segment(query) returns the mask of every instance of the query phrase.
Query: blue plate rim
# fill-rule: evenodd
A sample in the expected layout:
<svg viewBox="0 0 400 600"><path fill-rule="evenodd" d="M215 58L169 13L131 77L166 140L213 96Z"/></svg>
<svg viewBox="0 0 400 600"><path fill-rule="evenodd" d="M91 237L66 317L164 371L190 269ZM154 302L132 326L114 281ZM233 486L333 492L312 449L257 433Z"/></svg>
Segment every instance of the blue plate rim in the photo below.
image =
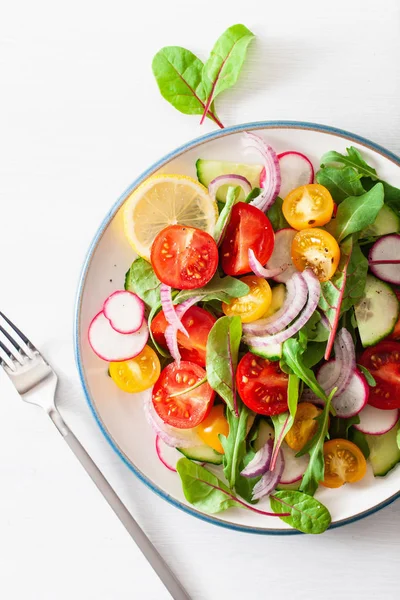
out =
<svg viewBox="0 0 400 600"><path fill-rule="evenodd" d="M266 529L241 525L218 519L213 516L202 513L188 506L173 498L152 482L131 463L116 444L100 419L90 395L85 378L79 341L80 335L80 309L86 277L94 251L107 226L129 194L144 180L164 165L180 155L197 146L210 141L243 131L249 130L282 128L308 130L331 134L360 144L377 152L393 162L400 167L400 158L392 152L364 137L342 129L312 122L285 120L272 120L246 123L211 132L193 139L172 151L154 163L139 176L134 181L121 195L104 218L92 240L86 255L79 278L75 302L73 333L75 358L78 372L87 403L95 420L106 440L124 463L145 485L160 497L186 513L208 523L224 528L240 532L262 535L296 535L302 533L293 529ZM365 511L331 524L329 530L353 523L377 512L390 504L400 497L400 491L384 501Z"/></svg>

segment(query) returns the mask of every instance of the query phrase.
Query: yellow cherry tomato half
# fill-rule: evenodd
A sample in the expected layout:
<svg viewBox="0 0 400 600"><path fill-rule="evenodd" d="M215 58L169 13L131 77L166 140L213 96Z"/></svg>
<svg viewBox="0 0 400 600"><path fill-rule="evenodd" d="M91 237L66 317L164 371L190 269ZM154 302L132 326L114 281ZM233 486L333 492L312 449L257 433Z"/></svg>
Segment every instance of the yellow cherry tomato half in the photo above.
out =
<svg viewBox="0 0 400 600"><path fill-rule="evenodd" d="M118 387L122 390L129 393L136 393L141 392L153 386L158 379L161 371L160 362L156 353L150 346L146 345L140 354L134 358L127 361L119 362L111 362L109 366L109 374Z"/></svg>
<svg viewBox="0 0 400 600"><path fill-rule="evenodd" d="M332 439L325 443L323 448L325 465L324 479L321 483L326 487L331 488L336 488L341 486L345 483L353 483L359 481L365 476L367 467L366 460L360 449L353 443L344 439Z"/></svg>
<svg viewBox="0 0 400 600"><path fill-rule="evenodd" d="M322 226L326 224L331 220L334 208L334 203L331 194L324 186L317 184L308 184L299 187L291 191L285 198L283 202L282 209L284 215L291 227L297 230L307 229L306 228Z"/></svg>
<svg viewBox="0 0 400 600"><path fill-rule="evenodd" d="M297 270L303 271L307 268L311 269L321 282L331 279L335 272L339 263L340 257L340 249L338 244L334 237L326 231L318 228L300 230L294 237L291 249L291 258Z"/></svg>
<svg viewBox="0 0 400 600"><path fill-rule="evenodd" d="M318 422L314 420L323 410L308 402L302 402L298 404L293 425L286 435L285 440L289 447L298 453L314 435L316 433L318 426Z"/></svg>
<svg viewBox="0 0 400 600"><path fill-rule="evenodd" d="M240 316L242 322L247 323L252 322L262 317L270 306L272 297L271 289L267 281L263 278L252 275L248 275L239 279L248 285L250 289L247 295L233 299L230 304L222 303L222 309L225 315L230 316Z"/></svg>
<svg viewBox="0 0 400 600"><path fill-rule="evenodd" d="M228 437L229 427L225 414L225 405L220 404L213 407L208 415L198 426L196 430L199 436L205 444L222 454L224 453L224 450L218 436L221 434Z"/></svg>

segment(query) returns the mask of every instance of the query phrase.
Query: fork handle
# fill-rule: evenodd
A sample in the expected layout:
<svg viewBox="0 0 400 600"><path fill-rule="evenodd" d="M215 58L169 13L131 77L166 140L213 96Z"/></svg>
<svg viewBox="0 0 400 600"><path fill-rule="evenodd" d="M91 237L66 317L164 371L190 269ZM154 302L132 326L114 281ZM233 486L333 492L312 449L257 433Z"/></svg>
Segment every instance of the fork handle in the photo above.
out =
<svg viewBox="0 0 400 600"><path fill-rule="evenodd" d="M161 580L171 595L174 600L191 600L189 596L152 543L138 524L92 459L85 449L63 420L57 409L53 409L48 413L51 419L72 451L78 459L95 484L128 532Z"/></svg>

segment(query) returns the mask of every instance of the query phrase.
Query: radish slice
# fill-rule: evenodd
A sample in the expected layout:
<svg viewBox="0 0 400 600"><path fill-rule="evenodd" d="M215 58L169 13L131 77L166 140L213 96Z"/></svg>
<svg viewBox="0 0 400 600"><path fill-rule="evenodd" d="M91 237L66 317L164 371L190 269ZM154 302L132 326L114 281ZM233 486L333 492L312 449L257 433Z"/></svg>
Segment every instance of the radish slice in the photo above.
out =
<svg viewBox="0 0 400 600"><path fill-rule="evenodd" d="M172 427L163 422L162 420L156 412L153 405L151 392L146 396L143 407L145 415L148 422L154 431L166 445L176 448L187 448L201 445L203 443L199 436L191 429L184 430Z"/></svg>
<svg viewBox="0 0 400 600"><path fill-rule="evenodd" d="M281 179L279 161L274 149L266 143L261 137L251 132L245 132L246 142L246 147L256 149L262 156L264 163L264 168L267 175L264 180L261 193L254 199L249 203L258 208L265 213L274 203L280 191Z"/></svg>
<svg viewBox="0 0 400 600"><path fill-rule="evenodd" d="M88 335L89 343L94 352L102 359L109 362L121 361L125 361L135 357L142 351L147 342L149 333L146 321L145 320L139 330L134 333L128 334L123 334L116 331L111 325L109 320L107 319L102 311L95 316L89 327Z"/></svg>
<svg viewBox="0 0 400 600"><path fill-rule="evenodd" d="M208 191L210 196L215 200L219 188L224 185L233 186L241 186L246 198L252 190L252 187L249 181L243 176L235 174L227 174L225 175L221 175L212 180L208 186Z"/></svg>
<svg viewBox="0 0 400 600"><path fill-rule="evenodd" d="M312 183L314 179L314 171L313 166L309 159L303 154L293 151L289 151L278 155L282 179L280 191L280 197L283 199L294 189L300 186Z"/></svg>
<svg viewBox="0 0 400 600"><path fill-rule="evenodd" d="M357 429L366 434L373 435L381 435L391 430L397 423L399 419L399 409L387 410L382 410L367 404L359 413L360 423L353 426Z"/></svg>
<svg viewBox="0 0 400 600"><path fill-rule="evenodd" d="M171 447L166 445L157 434L155 442L156 452L159 459L164 466L169 470L173 472L177 472L175 465L177 461L181 456L178 451Z"/></svg>
<svg viewBox="0 0 400 600"><path fill-rule="evenodd" d="M282 273L278 274L273 277L274 281L285 283L297 270L293 264L291 256L291 250L293 239L297 232L293 229L289 228L278 230L275 235L275 240L273 252L265 268L272 270L278 268L284 269Z"/></svg>
<svg viewBox="0 0 400 600"><path fill-rule="evenodd" d="M257 259L253 250L249 249L248 253L249 261L249 265L254 274L259 277L268 278L272 278L280 274L287 269L287 265L270 270L263 267L259 260Z"/></svg>
<svg viewBox="0 0 400 600"><path fill-rule="evenodd" d="M296 452L290 448L287 444L283 443L281 447L283 453L285 466L280 479L280 483L284 484L288 484L293 483L300 480L307 468L309 461L309 455L304 455L300 457L296 457Z"/></svg>
<svg viewBox="0 0 400 600"><path fill-rule="evenodd" d="M278 311L269 317L263 318L248 324L243 324L243 330L246 334L257 335L273 334L283 330L288 325L296 318L304 307L307 301L307 297L308 289L303 277L298 271L286 282L287 292L286 297L283 305Z"/></svg>
<svg viewBox="0 0 400 600"><path fill-rule="evenodd" d="M119 290L109 296L104 303L103 308L104 314L109 321L113 329L118 332L124 334L134 333L139 330L142 325L144 317L144 302L135 294L125 290Z"/></svg>
<svg viewBox="0 0 400 600"><path fill-rule="evenodd" d="M355 370L346 387L340 395L334 395L332 401L332 405L336 412L338 417L344 418L348 418L360 413L368 401L369 389L366 379L359 371ZM321 385L332 377L332 373L338 368L333 360L323 364L319 370L317 378ZM326 390L328 394L331 390Z"/></svg>
<svg viewBox="0 0 400 600"><path fill-rule="evenodd" d="M369 254L369 265L371 270L376 276L382 280L393 284L400 285L400 235L396 234L393 234L380 238L372 247Z"/></svg>
<svg viewBox="0 0 400 600"><path fill-rule="evenodd" d="M269 494L274 490L276 486L280 481L285 465L284 457L282 452L283 451L279 450L276 462L274 471L267 471L256 484L253 489L252 500L259 499Z"/></svg>

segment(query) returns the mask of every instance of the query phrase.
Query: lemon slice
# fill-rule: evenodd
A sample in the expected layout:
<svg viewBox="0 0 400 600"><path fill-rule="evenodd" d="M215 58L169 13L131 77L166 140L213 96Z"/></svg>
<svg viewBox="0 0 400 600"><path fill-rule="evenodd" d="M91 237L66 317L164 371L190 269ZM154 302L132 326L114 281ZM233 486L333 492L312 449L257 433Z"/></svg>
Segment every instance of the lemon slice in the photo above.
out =
<svg viewBox="0 0 400 600"><path fill-rule="evenodd" d="M152 243L159 232L169 225L181 224L194 227L213 235L218 213L217 203L209 196L206 188L195 180L189 177L180 175L160 174L149 178L130 194L125 203L124 210L124 219L125 233L129 241L139 256L149 260Z"/></svg>

